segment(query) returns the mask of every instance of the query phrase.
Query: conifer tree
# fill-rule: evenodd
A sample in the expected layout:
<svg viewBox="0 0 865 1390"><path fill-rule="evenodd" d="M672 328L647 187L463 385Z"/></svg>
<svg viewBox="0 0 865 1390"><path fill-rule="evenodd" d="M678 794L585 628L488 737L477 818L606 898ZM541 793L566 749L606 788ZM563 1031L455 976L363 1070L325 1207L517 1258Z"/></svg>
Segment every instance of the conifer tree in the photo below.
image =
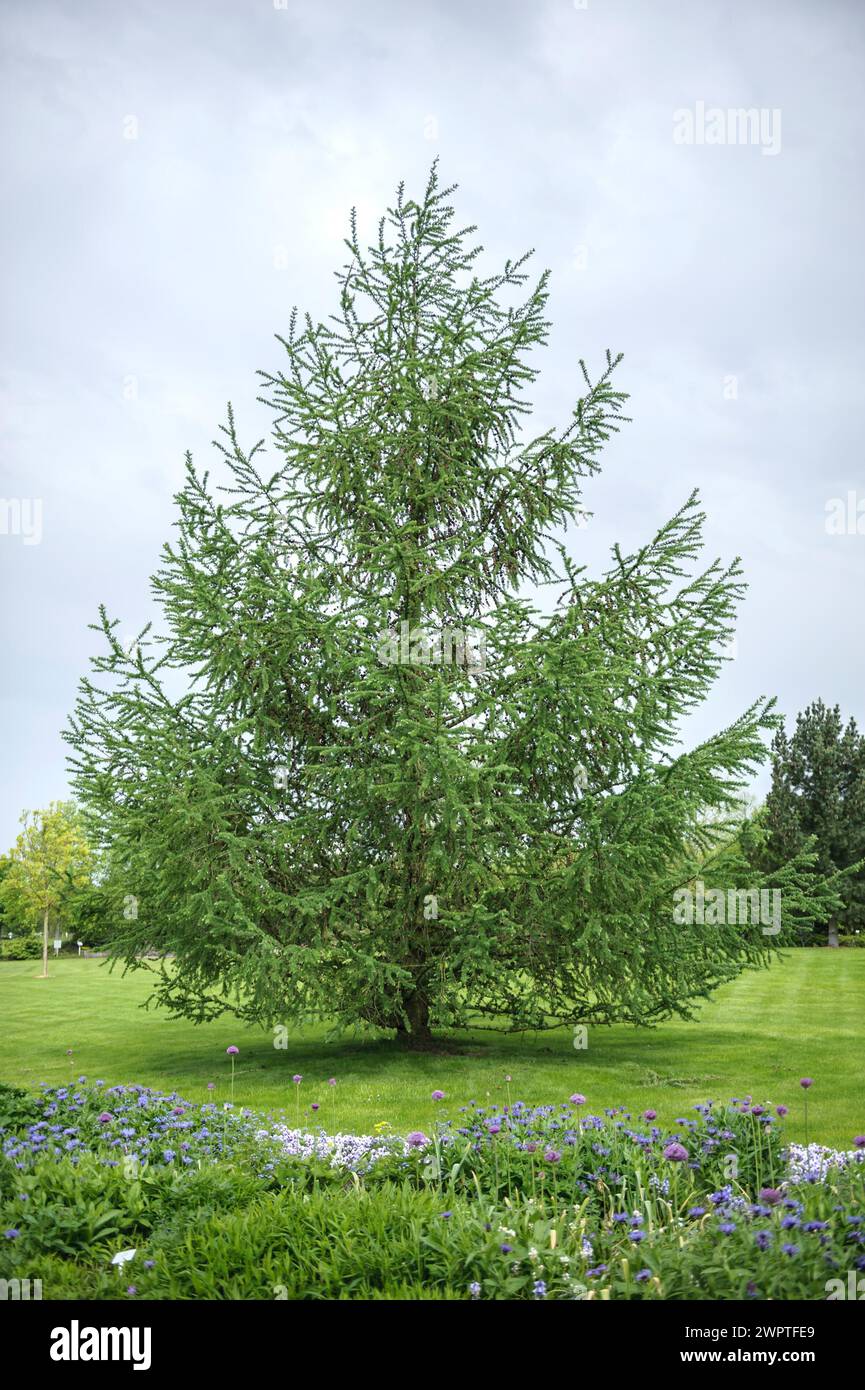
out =
<svg viewBox="0 0 865 1390"><path fill-rule="evenodd" d="M366 250L352 216L336 314L324 324L292 315L280 370L262 375L262 399L274 413L270 442L243 448L231 407L219 441L221 489L188 460L176 531L152 583L163 626L144 630L132 651L117 639L117 620L100 611L105 650L83 685L69 732L76 789L139 912L120 925L113 950L133 966L144 947L174 953L157 980L156 997L184 1016L204 1020L231 1006L262 1023L318 1017L394 1030L407 1046L428 1046L433 1028L657 1020L678 1012L779 945L757 925L683 926L673 920L673 891L699 873L726 882L743 869L722 833L776 721L770 701L759 700L722 732L689 752L676 745L679 721L702 700L721 665L743 584L738 563L698 565L703 517L696 494L634 554L614 549L608 571L592 579L569 553L567 527L582 510L583 482L598 471L600 449L625 418L611 354L595 376L580 362L581 394L565 427L530 433L528 395L547 334L547 274L530 283L526 256L481 276L473 227L460 229L434 169L420 203L399 194ZM779 869L788 924L826 910L805 869L807 851Z"/></svg>
<svg viewBox="0 0 865 1390"><path fill-rule="evenodd" d="M865 740L852 717L844 726L839 706L831 708L818 699L797 715L795 727L789 738L782 726L772 741L772 784L763 810L766 835L762 863L774 866L785 862L809 840L815 845L817 870L827 877L835 874L840 902L828 921L827 944L837 948L840 930L855 934L865 929Z"/></svg>

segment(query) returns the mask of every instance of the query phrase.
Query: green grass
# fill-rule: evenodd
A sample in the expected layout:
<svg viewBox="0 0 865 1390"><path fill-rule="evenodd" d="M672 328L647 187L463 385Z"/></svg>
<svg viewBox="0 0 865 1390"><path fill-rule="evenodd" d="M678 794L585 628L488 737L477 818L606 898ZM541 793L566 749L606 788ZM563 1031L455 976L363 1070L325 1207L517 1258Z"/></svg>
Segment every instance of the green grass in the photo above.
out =
<svg viewBox="0 0 865 1390"><path fill-rule="evenodd" d="M863 1022L865 1018L865 951L792 950L768 971L750 971L719 991L694 1023L669 1022L655 1029L591 1028L587 1050L576 1051L568 1031L532 1037L470 1032L454 1040L462 1051L408 1057L388 1041L347 1037L328 1043L324 1027L292 1033L287 1050L274 1048L272 1035L225 1018L199 1026L139 1008L151 988L143 972L124 977L95 961L68 959L51 963L48 981L37 979L40 962L0 963L0 1016L4 1020L0 1080L33 1088L82 1074L111 1083L130 1081L179 1091L190 1099L229 1099L230 1064L224 1048L237 1044L235 1102L259 1108L283 1107L294 1117L297 1097L291 1075L301 1072L300 1113L304 1121L362 1133L385 1121L397 1132L430 1127L436 1109L428 1097L435 1087L446 1091L448 1114L467 1101L506 1103L505 1074L511 1075L510 1096L536 1103L561 1100L578 1089L593 1111L623 1103L634 1111L656 1108L661 1122L670 1123L697 1101L748 1094L790 1106L786 1132L791 1139L805 1139L801 1076L815 1078L809 1097L809 1138L848 1148L854 1135L865 1132L865 1075L863 1071ZM315 1118L308 1109L313 1101L322 1106Z"/></svg>

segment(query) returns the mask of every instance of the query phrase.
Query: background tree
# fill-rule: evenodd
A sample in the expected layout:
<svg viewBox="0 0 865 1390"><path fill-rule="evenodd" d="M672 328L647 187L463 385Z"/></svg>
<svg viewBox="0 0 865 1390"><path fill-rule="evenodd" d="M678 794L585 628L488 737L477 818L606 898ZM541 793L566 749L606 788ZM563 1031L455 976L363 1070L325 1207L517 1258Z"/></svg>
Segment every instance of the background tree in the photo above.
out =
<svg viewBox="0 0 865 1390"><path fill-rule="evenodd" d="M11 861L8 855L0 855L0 938L5 938L16 930L17 924L11 911L8 901L4 898L2 886L3 882L7 876L11 867Z"/></svg>
<svg viewBox="0 0 865 1390"><path fill-rule="evenodd" d="M43 936L43 978L47 977L49 927L62 925L64 910L74 893L89 883L92 864L92 854L78 809L69 802L54 802L45 810L25 812L21 819L23 827L9 856L10 867L0 883L0 897L20 919L26 920L34 927L41 924Z"/></svg>
<svg viewBox="0 0 865 1390"><path fill-rule="evenodd" d="M828 921L828 945L838 947L840 932L854 933L865 928L865 741L852 717L844 727L839 706L831 708L818 699L799 714L791 737L781 727L772 742L772 781L764 812L765 835L762 852L755 860L769 869L782 863L811 839L816 847L816 869L823 874L839 873L836 886L841 900Z"/></svg>
<svg viewBox="0 0 865 1390"><path fill-rule="evenodd" d="M156 997L192 1019L214 1016L228 1005L263 1023L314 1016L391 1028L410 1046L428 1045L433 1025L553 1026L564 1021L651 1021L679 1011L777 946L758 926L684 927L673 922L673 892L702 867L776 723L770 702L761 699L725 730L689 752L675 751L677 723L705 694L722 663L742 585L738 563L697 568L703 518L695 495L633 555L614 550L609 572L593 580L574 564L561 539L624 407L611 355L595 378L581 362L582 394L565 429L524 434L537 351L547 338L547 275L526 291L526 257L482 278L472 228L459 230L434 171L421 203L399 196L365 251L352 216L336 316L324 325L292 315L281 372L262 376L277 460L266 469L263 440L244 452L230 407L219 445L226 485L215 491L188 459L176 530L153 583L165 630L145 628L132 651L117 641L117 620L99 613L105 648L83 685L69 732L75 783L142 912L123 925L113 950L135 967L144 945L176 954L157 979ZM826 911L820 888L805 891L807 850L782 867L788 925ZM529 584L549 589L547 612L523 595ZM725 854L717 873L746 867Z"/></svg>

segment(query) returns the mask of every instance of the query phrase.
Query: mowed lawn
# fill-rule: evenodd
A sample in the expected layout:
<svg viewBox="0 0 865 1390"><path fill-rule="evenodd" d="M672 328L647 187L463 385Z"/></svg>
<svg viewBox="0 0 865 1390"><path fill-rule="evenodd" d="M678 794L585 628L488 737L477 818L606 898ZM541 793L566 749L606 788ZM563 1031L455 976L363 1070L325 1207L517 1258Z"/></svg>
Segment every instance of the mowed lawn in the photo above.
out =
<svg viewBox="0 0 865 1390"><path fill-rule="evenodd" d="M391 1041L347 1037L327 1042L325 1027L291 1032L287 1048L274 1047L274 1035L236 1022L229 1014L213 1024L195 1025L140 1008L151 987L146 975L111 973L101 962L70 959L51 963L48 981L37 979L40 962L0 963L0 1080L33 1088L43 1081L56 1084L77 1076L175 1089L189 1099L229 1100L230 1062L224 1049L237 1045L235 1102L264 1109L286 1109L289 1118L360 1133L386 1122L396 1132L429 1128L435 1117L469 1102L505 1104L509 1095L532 1103L557 1102L579 1090L594 1111L623 1103L635 1113L651 1106L668 1125L699 1101L747 1095L790 1107L786 1133L795 1140L805 1138L802 1077L814 1078L808 1095L810 1139L845 1148L865 1129L865 951L797 949L766 971L748 971L701 1008L698 1023L668 1022L654 1029L591 1028L586 1050L575 1051L569 1031L528 1037L469 1032L447 1040L462 1050L418 1056L401 1053ZM446 1091L446 1103L436 1107L429 1098L433 1088ZM296 1072L304 1077L298 1092L291 1078Z"/></svg>

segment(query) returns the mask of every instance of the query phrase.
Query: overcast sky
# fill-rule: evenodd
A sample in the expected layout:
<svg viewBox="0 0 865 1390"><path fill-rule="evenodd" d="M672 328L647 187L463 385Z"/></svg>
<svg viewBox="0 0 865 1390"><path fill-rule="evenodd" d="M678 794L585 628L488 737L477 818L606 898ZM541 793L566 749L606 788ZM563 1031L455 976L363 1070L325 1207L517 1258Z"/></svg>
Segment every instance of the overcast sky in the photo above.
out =
<svg viewBox="0 0 865 1390"><path fill-rule="evenodd" d="M692 738L723 726L760 694L775 693L788 716L819 696L865 723L862 616L865 534L827 532L827 504L852 492L865 511L861 410L865 7L856 0L652 0L425 0L319 0L136 0L136 4L8 0L3 4L2 431L0 537L3 765L0 850L13 841L21 811L67 794L62 730L96 638L87 629L102 601L130 635L149 617L148 580L169 531L186 448L202 463L230 398L247 442L265 430L268 417L256 403L255 369L276 367L292 304L329 313L351 205L369 236L400 179L418 193L436 155L444 182L458 182L459 221L478 223L491 267L531 246L553 273L550 314L555 324L537 392L537 429L566 420L579 391L578 358L598 365L606 347L626 353L620 374L634 420L607 450L603 474L585 493L594 518L572 538L577 555L599 568L612 542L637 546L699 486L708 513L711 554L742 555L750 589L740 617L737 653L688 732ZM763 114L752 127L725 117L740 107Z"/></svg>

